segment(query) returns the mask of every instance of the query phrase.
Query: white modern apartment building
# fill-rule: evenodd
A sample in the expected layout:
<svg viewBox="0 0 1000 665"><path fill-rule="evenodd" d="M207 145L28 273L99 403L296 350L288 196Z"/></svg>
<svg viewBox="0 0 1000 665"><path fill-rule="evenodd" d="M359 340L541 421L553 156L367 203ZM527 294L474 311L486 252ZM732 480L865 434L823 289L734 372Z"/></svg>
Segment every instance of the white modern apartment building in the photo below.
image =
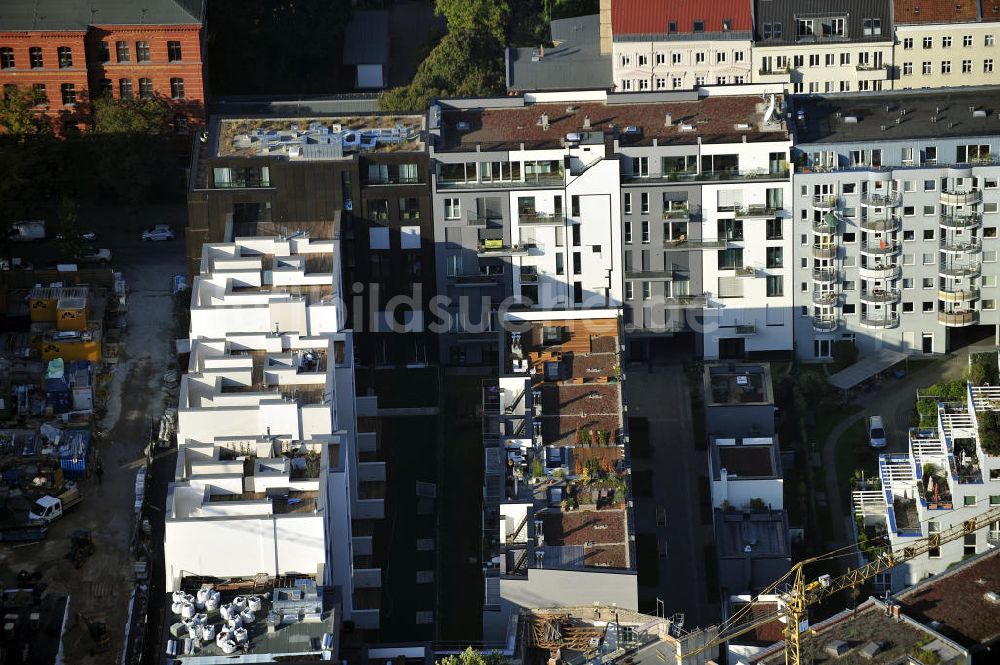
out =
<svg viewBox="0 0 1000 665"><path fill-rule="evenodd" d="M795 126L797 162L794 185L796 352L804 360L829 358L837 340L852 340L864 354L886 349L904 353L942 353L997 329L997 229L1000 224L1000 167L994 157L1000 150L994 109L1000 108L1000 97L990 88L973 90L912 91L881 95L823 97L797 101Z"/></svg>
<svg viewBox="0 0 1000 665"><path fill-rule="evenodd" d="M893 52L892 0L754 0L754 42L752 52L753 81L759 83L783 83L790 94L825 94L888 89L891 85L890 76Z"/></svg>
<svg viewBox="0 0 1000 665"><path fill-rule="evenodd" d="M189 366L181 381L178 408L178 455L174 482L170 484L166 507L165 558L167 590L174 590L184 576L247 577L262 573L272 576L311 574L323 585L341 587L345 617L361 628L378 628L381 570L371 564L372 538L360 525L383 517L384 462L378 460L378 444L371 422L377 411L376 399L355 397L352 333L342 329L343 306L340 302L340 269L335 241L253 237L203 247L201 269L192 286Z"/></svg>
<svg viewBox="0 0 1000 665"><path fill-rule="evenodd" d="M988 0L976 0L961 2L950 0L894 0L894 19L896 34L893 52L894 74L893 89L955 87L994 84L1000 83L1000 46L996 43L1000 31L1000 7Z"/></svg>
<svg viewBox="0 0 1000 665"><path fill-rule="evenodd" d="M616 0L611 4L613 49L612 56L614 89L618 92L638 92L689 89L710 85L744 84L752 82L751 49L753 34L752 3L748 0L716 0L693 10L689 3L649 2L642 0Z"/></svg>
<svg viewBox="0 0 1000 665"><path fill-rule="evenodd" d="M963 402L938 404L937 427L910 429L908 451L904 454L879 455L879 483L877 487L855 491L853 495L855 513L861 525L887 537L892 550L898 550L925 538L957 528L964 531L963 535L895 568L881 581L895 591L945 570L965 557L1000 546L1000 456L986 451L1000 436L996 423L1000 421L1000 386L996 385L998 354L994 351L970 355L970 364L980 363L991 368L992 376L986 380L969 381ZM990 376L988 371L972 375ZM992 441L984 445L984 437Z"/></svg>

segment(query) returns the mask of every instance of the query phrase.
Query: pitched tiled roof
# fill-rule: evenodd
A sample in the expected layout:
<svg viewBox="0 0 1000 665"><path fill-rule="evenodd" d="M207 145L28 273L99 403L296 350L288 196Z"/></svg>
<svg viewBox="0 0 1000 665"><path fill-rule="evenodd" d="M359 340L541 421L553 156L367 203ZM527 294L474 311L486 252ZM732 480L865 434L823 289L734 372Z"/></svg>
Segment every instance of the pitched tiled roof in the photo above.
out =
<svg viewBox="0 0 1000 665"><path fill-rule="evenodd" d="M84 30L91 25L185 25L202 23L204 15L204 0L101 0L1 0L0 5L0 31L27 31Z"/></svg>
<svg viewBox="0 0 1000 665"><path fill-rule="evenodd" d="M983 21L1000 21L1000 0L981 0L981 15Z"/></svg>
<svg viewBox="0 0 1000 665"><path fill-rule="evenodd" d="M723 21L730 21L728 32L748 32L752 30L751 4L750 0L646 0L615 0L612 4L612 26L613 36L669 33L669 23L676 23L676 34L693 34L695 21L704 23L703 31L707 33L724 32Z"/></svg>
<svg viewBox="0 0 1000 665"><path fill-rule="evenodd" d="M897 24L962 22L977 22L979 15L979 0L894 0L894 19Z"/></svg>

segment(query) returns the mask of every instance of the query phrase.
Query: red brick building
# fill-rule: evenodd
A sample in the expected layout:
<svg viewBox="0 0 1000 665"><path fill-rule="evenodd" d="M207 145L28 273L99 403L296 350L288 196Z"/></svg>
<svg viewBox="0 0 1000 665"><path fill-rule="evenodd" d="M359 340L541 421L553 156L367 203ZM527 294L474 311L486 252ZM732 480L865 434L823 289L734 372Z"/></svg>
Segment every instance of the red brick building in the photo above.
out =
<svg viewBox="0 0 1000 665"><path fill-rule="evenodd" d="M90 115L89 100L108 91L116 98L159 96L170 101L174 109L174 128L182 132L191 124L203 124L205 98L202 72L204 48L204 0L145 0L125 3L120 0L1 0L0 5L0 86L17 86L37 99L37 107L54 120L58 133L72 127L84 128Z"/></svg>

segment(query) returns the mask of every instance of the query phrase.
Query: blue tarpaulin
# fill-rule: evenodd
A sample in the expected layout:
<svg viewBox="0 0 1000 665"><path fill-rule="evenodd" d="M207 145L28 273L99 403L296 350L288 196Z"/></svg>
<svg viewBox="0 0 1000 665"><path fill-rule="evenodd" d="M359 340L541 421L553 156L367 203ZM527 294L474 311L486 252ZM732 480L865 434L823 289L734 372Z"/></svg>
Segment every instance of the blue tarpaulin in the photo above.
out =
<svg viewBox="0 0 1000 665"><path fill-rule="evenodd" d="M86 467L90 444L91 434L88 430L69 429L63 432L60 439L57 454L60 461L60 465L67 479L76 479L83 478L86 474Z"/></svg>

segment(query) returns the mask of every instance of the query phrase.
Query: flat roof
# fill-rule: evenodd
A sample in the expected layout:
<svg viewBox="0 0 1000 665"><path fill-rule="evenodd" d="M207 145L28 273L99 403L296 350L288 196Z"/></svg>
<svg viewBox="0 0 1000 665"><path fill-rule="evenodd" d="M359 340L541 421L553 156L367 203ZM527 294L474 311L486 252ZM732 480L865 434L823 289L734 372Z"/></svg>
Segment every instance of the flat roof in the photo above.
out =
<svg viewBox="0 0 1000 665"><path fill-rule="evenodd" d="M731 480L737 480L741 478L766 478L780 475L777 468L776 445L774 439L762 438L751 438L740 440L729 438L713 437L711 451L714 463L713 467L715 479L719 479L721 469L726 469Z"/></svg>
<svg viewBox="0 0 1000 665"><path fill-rule="evenodd" d="M987 592L1000 593L1000 550L991 550L978 557L963 562L958 566L907 589L896 597L904 613L923 623L935 621L940 624L938 631L964 647L971 649L995 643L1000 637L1000 605L985 598Z"/></svg>
<svg viewBox="0 0 1000 665"><path fill-rule="evenodd" d="M343 64L347 65L370 64L383 64L389 61L389 10L360 10L354 9L350 21L344 30Z"/></svg>
<svg viewBox="0 0 1000 665"><path fill-rule="evenodd" d="M769 365L740 362L705 365L705 393L707 406L773 403L773 395Z"/></svg>
<svg viewBox="0 0 1000 665"><path fill-rule="evenodd" d="M497 106L489 108L489 100L483 100L483 106L476 108L448 107L448 100L442 100L441 120L444 150L475 150L477 145L489 150L518 149L521 144L534 149L562 148L567 134L587 134L584 142L601 142L606 137L614 137L624 146L652 146L654 138L659 145L710 143L732 143L787 140L788 135L783 124L764 125L763 120L768 104L758 95L705 97L691 100L692 92L677 94L623 95L619 104L612 95L611 101L510 104L510 99L497 100ZM548 119L548 129L542 122L543 114ZM664 125L669 113L672 125ZM590 129L583 127L589 117Z"/></svg>
<svg viewBox="0 0 1000 665"><path fill-rule="evenodd" d="M883 348L873 354L865 356L853 364L829 377L828 382L835 387L846 390L893 366L907 357L905 353Z"/></svg>
<svg viewBox="0 0 1000 665"><path fill-rule="evenodd" d="M630 566L626 515L624 509L604 509L600 510L582 510L569 512L548 510L535 514L543 523L542 530L546 554L545 563L551 565L601 567L627 570Z"/></svg>
<svg viewBox="0 0 1000 665"><path fill-rule="evenodd" d="M507 87L512 90L573 90L610 88L612 84L612 59L610 54L600 54L600 18L598 14L586 16L553 20L550 26L553 44L552 48L530 47L512 47L508 49L509 66Z"/></svg>
<svg viewBox="0 0 1000 665"><path fill-rule="evenodd" d="M788 535L787 518L783 510L762 510L746 512L734 509L726 510L716 509L716 542L719 557L788 557L791 553Z"/></svg>
<svg viewBox="0 0 1000 665"><path fill-rule="evenodd" d="M938 665L954 665L967 662L960 650L951 643L937 636L935 632L905 617L898 619L889 615L882 603L870 599L854 610L846 610L823 622L810 626L810 635L802 641L802 661L816 664L861 665L895 665L906 662L911 649L919 649L936 654ZM770 665L778 665L785 662L782 641L766 651L748 658L749 662ZM862 652L867 649L871 655Z"/></svg>
<svg viewBox="0 0 1000 665"><path fill-rule="evenodd" d="M918 138L936 139L958 137L995 136L1000 133L1000 88L990 87L943 89L930 91L904 90L874 95L865 93L832 97L809 96L796 99L794 105L796 113L803 113L803 119L795 122L794 132L799 144L891 141ZM974 111L986 112L977 117Z"/></svg>

